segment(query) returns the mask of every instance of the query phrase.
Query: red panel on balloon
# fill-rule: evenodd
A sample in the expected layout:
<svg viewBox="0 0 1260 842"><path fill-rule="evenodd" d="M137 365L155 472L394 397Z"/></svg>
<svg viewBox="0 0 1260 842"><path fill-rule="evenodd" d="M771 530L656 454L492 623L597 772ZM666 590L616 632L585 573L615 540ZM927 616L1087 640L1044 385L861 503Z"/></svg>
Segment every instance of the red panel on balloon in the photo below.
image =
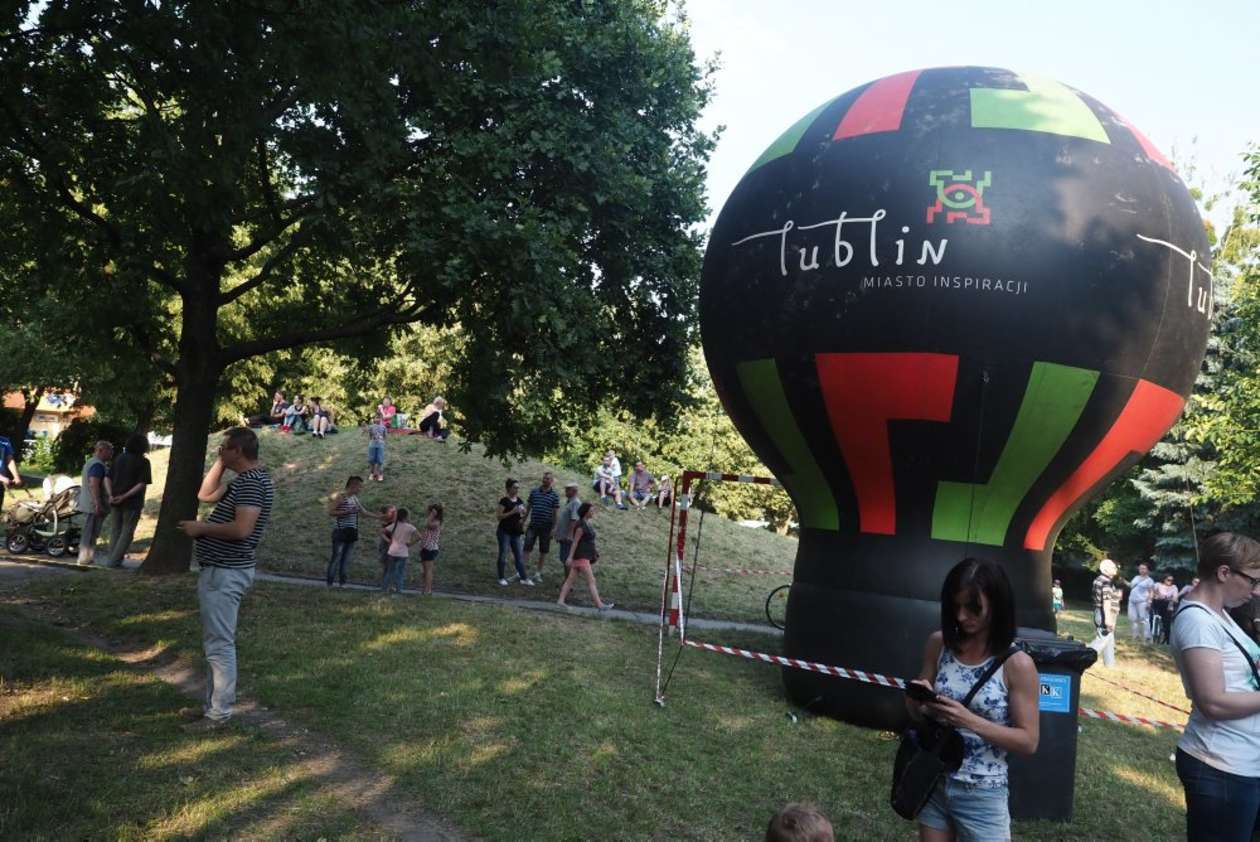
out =
<svg viewBox="0 0 1260 842"><path fill-rule="evenodd" d="M1140 380L1115 423L1095 449L1047 501L1031 524L1024 542L1025 549L1041 550L1045 548L1050 532L1066 511L1131 453L1146 453L1172 425L1180 413L1185 401L1179 395L1145 380Z"/></svg>
<svg viewBox="0 0 1260 842"><path fill-rule="evenodd" d="M910 94L921 72L916 70L900 73L878 80L867 87L848 110L832 136L834 141L873 133L896 131L900 129L902 117Z"/></svg>
<svg viewBox="0 0 1260 842"><path fill-rule="evenodd" d="M1175 173L1175 169L1171 163L1153 143L1138 129L1124 118L1116 115L1134 136L1143 150L1144 154L1154 162Z"/></svg>
<svg viewBox="0 0 1260 842"><path fill-rule="evenodd" d="M888 426L891 420L915 420L945 422L950 420L958 367L957 355L922 353L828 353L815 356L822 394L836 439L850 474L858 504L860 532L891 535L896 533L895 489Z"/></svg>

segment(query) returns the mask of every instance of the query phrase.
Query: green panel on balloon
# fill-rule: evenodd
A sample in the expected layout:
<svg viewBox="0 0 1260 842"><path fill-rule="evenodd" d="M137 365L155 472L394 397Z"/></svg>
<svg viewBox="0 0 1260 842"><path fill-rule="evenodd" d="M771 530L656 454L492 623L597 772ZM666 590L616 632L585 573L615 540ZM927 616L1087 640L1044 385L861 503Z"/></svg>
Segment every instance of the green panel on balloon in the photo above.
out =
<svg viewBox="0 0 1260 842"><path fill-rule="evenodd" d="M1021 75L1019 79L1027 85L1028 91L1003 89L975 88L970 89L971 107L971 121L973 128L1001 128L1051 133L1109 143L1109 139L1102 124L1087 104L1071 89L1055 81L1034 76Z"/></svg>
<svg viewBox="0 0 1260 842"><path fill-rule="evenodd" d="M747 171L749 173L768 162L792 153L805 132L814 121L835 99L835 97L814 109L795 123L779 136L762 154Z"/></svg>
<svg viewBox="0 0 1260 842"><path fill-rule="evenodd" d="M791 470L791 474L780 478L795 494L793 500L797 507L802 526L809 528L839 530L839 516L832 491L809 449L789 406L774 359L743 361L736 366L740 383L759 421L771 438Z"/></svg>
<svg viewBox="0 0 1260 842"><path fill-rule="evenodd" d="M1037 361L1033 366L1030 379L1010 435L987 484L975 484L943 481L939 483L933 513L932 537L941 540L964 541L1002 547L1015 511L1030 489L1055 456L1077 422L1099 378L1099 372Z"/></svg>

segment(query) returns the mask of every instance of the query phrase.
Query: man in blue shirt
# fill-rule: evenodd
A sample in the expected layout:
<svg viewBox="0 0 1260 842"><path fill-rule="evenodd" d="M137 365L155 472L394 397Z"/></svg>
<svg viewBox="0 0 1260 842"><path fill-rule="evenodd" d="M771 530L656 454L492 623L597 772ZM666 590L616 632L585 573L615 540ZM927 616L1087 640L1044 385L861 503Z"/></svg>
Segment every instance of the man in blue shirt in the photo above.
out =
<svg viewBox="0 0 1260 842"><path fill-rule="evenodd" d="M0 508L3 507L5 492L9 486L19 487L23 484L15 459L15 452L11 442L7 437L0 436Z"/></svg>

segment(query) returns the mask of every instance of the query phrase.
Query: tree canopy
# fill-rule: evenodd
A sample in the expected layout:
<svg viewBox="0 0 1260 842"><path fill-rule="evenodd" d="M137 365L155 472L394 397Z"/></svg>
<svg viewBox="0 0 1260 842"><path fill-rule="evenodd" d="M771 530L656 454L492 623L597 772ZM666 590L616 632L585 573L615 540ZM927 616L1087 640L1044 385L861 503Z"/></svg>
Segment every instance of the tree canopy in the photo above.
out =
<svg viewBox="0 0 1260 842"><path fill-rule="evenodd" d="M697 65L684 30L664 3L641 0L614 3L507 0L492 3L228 2L115 3L104 0L54 0L11 6L0 37L0 173L10 214L25 222L0 234L6 256L0 294L47 290L71 301L174 382L172 467L148 570L183 569L189 555L173 524L195 512L195 494L218 388L230 367L284 348L358 338L387 348L389 328L411 322L460 328L464 344L447 381L466 436L499 453L537 451L554 442L562 422L581 422L598 404L668 414L685 399L686 350L693 341L704 167L713 140L695 126L709 93L707 71Z"/></svg>

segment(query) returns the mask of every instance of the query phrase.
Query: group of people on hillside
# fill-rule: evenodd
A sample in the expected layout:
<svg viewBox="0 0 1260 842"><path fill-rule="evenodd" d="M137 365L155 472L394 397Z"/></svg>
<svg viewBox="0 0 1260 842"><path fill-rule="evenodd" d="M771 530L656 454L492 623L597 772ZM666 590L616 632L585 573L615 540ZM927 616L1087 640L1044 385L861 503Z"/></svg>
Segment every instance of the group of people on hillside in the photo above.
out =
<svg viewBox="0 0 1260 842"><path fill-rule="evenodd" d="M276 427L283 433L298 434L309 431L313 438L325 438L328 434L337 432L334 421L334 413L332 407L326 404L321 397L314 396L307 400L300 394L295 394L292 401L286 400L283 392L278 390L273 394L272 405L265 422L260 421L256 426L262 426L267 422Z"/></svg>
<svg viewBox="0 0 1260 842"><path fill-rule="evenodd" d="M125 441L123 452L115 456L115 444L106 440L97 441L82 470L76 510L81 516L78 563L87 566L95 563L97 545L108 524L110 538L103 563L110 567L121 567L131 544L142 511L146 489L152 482L152 469L147 454L149 444L146 435L134 432Z"/></svg>
<svg viewBox="0 0 1260 842"><path fill-rule="evenodd" d="M325 438L328 434L337 432L334 409L318 396L306 398L297 393L289 401L282 390L276 390L273 395L271 406L267 413L246 419L242 426L258 427L273 426L283 433L299 434L310 432L314 438ZM445 400L439 396L425 406L420 415L420 422L416 429L407 431L422 433L432 438L445 441L450 434L445 415L447 407ZM405 429L406 416L399 412L391 397L387 395L377 406L370 423L378 423L389 429Z"/></svg>
<svg viewBox="0 0 1260 842"><path fill-rule="evenodd" d="M642 461L636 462L632 471L627 478L624 496L622 485L622 467L615 450L609 449L595 468L592 484L593 489L604 504L614 503L618 509L623 510L633 507L638 510L643 510L653 501L660 509L672 505L674 491L671 479L666 475L656 478L647 469ZM629 507L624 501L629 500Z"/></svg>
<svg viewBox="0 0 1260 842"><path fill-rule="evenodd" d="M532 489L525 501L520 498L520 484L513 478L505 480L505 492L496 509L497 568L499 586L507 587L514 580L527 587L533 587L542 582L545 564L553 538L557 542L559 558L565 573L557 602L564 605L580 574L585 582L594 605L601 610L611 609L615 604L600 597L593 567L598 561L597 530L593 522L596 509L591 503L580 501L578 482L566 483L563 503L555 490L554 473L545 471L537 488ZM532 575L527 571L528 560L537 545L537 567ZM507 577L506 564L510 551L516 573L510 581Z"/></svg>
<svg viewBox="0 0 1260 842"><path fill-rule="evenodd" d="M444 510L440 503L431 503L426 511L423 532L414 524L409 509L391 504L384 506L377 512L368 511L358 498L364 483L363 478L356 475L348 478L344 489L331 497L327 506L327 514L333 518L332 549L326 572L327 587L346 586L350 559L359 536L359 516L380 522L376 550L381 569L380 588L383 592L403 593L406 567L414 546L419 545L422 568L422 594L431 596L433 589L434 569L439 553Z"/></svg>

